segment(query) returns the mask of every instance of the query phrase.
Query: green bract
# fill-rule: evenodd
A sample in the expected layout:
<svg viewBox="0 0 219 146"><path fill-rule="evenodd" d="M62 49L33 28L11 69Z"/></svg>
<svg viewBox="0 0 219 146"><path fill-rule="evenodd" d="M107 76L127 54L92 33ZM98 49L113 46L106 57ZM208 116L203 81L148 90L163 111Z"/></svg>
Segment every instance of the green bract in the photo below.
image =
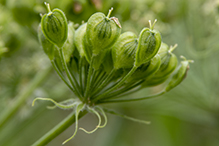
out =
<svg viewBox="0 0 219 146"><path fill-rule="evenodd" d="M135 64L136 66L140 66L141 64L145 63L155 56L159 49L161 44L161 36L159 32L156 30L152 30L155 23L149 28L144 28L141 32L139 36L139 41L137 50L136 55L136 59Z"/></svg>
<svg viewBox="0 0 219 146"><path fill-rule="evenodd" d="M134 33L130 32L126 32L122 34L121 34L119 38L112 48L112 55L114 66L115 69L124 68L132 68L134 64L135 59L136 49L138 44L137 40L137 36Z"/></svg>
<svg viewBox="0 0 219 146"><path fill-rule="evenodd" d="M53 9L53 11L50 10L49 4L45 3L47 5L48 13L43 15L42 19L41 20L41 24L42 30L47 39L58 46L58 47L62 47L64 44L67 38L68 34L68 27L67 20L65 16L64 12L59 9Z"/></svg>
<svg viewBox="0 0 219 146"><path fill-rule="evenodd" d="M109 17L111 13L112 9L109 12L108 16L105 16L105 14L98 12L92 15L89 19L87 23L86 36L88 44L91 46L93 54L98 54L105 49L109 48L110 47L115 43L119 36L121 32L121 27L117 18L113 17L109 18Z"/></svg>

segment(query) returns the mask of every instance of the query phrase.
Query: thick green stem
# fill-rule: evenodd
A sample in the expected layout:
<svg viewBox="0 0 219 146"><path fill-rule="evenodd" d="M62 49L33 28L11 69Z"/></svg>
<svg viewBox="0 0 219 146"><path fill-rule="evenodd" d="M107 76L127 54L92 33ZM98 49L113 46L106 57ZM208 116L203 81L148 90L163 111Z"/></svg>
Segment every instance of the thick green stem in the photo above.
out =
<svg viewBox="0 0 219 146"><path fill-rule="evenodd" d="M11 106L7 107L3 113L1 113L0 120L0 129L18 110L24 103L26 100L39 85L44 81L45 81L46 78L49 74L52 68L50 67L44 70L39 72L33 80L27 87L27 88L16 97L14 101L13 106Z"/></svg>
<svg viewBox="0 0 219 146"><path fill-rule="evenodd" d="M73 112L57 125L52 129L48 132L42 137L31 146L43 146L47 144L60 134L70 126L74 123L75 123L75 111L73 111ZM84 111L80 112L78 119L79 117L79 119L84 116L87 112L85 109Z"/></svg>

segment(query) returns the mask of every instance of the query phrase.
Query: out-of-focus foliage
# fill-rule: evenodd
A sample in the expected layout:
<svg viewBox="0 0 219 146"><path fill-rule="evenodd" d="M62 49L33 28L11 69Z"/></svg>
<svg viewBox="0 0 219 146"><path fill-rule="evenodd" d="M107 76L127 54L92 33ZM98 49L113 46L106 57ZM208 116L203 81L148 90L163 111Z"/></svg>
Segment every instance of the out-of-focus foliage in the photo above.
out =
<svg viewBox="0 0 219 146"><path fill-rule="evenodd" d="M88 135L81 132L71 141L67 145L79 145L111 146L115 145L122 146L139 146L143 145L150 146L192 146L196 145L201 146L219 146L219 89L218 91L219 83L219 44L218 40L219 36L219 1L215 0L146 0L75 0L71 1L65 0L47 0L53 8L57 7L61 9L65 12L68 19L76 23L80 23L84 20L86 21L91 14L97 11L101 11L106 14L110 7L114 7L113 15L119 18L124 31L129 30L138 33L143 27L148 26L148 20L159 19L155 27L163 34L162 38L165 43L172 45L177 43L178 47L175 51L176 54L182 54L195 61L191 66L187 79L179 86L164 96L154 99L147 100L140 102L106 105L107 106L116 108L126 115L150 120L153 124L145 126L112 116L109 116L109 121L107 127L98 131L92 135ZM39 13L45 13L46 9L43 4L43 0L0 0L0 54L1 58L0 65L0 116L3 111L12 106L14 101L20 92L24 91L36 74L51 65L39 45L37 38L37 27L40 21L40 17ZM61 101L68 98L70 92L53 71L32 94L19 110L15 116L10 119L5 126L0 129L0 145L6 146L23 145L30 145L53 127L67 115L69 111L63 111L58 109L51 111L45 108L47 104L39 104L33 108L31 106L32 99L37 96L50 97ZM71 127L48 145L52 146L59 145L72 133L73 127ZM97 121L94 116L89 115L82 119L80 124L89 129L88 125L95 126ZM130 96L137 97L143 97L147 92L154 93L157 91L145 90ZM157 90L163 87L159 86Z"/></svg>

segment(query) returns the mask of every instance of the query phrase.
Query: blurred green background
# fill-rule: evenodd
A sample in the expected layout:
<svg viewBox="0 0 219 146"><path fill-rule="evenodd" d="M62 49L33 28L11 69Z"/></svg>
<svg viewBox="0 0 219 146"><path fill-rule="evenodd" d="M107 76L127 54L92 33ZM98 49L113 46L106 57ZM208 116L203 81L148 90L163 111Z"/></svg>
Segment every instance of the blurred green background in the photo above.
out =
<svg viewBox="0 0 219 146"><path fill-rule="evenodd" d="M114 7L113 15L119 18L123 31L132 31L138 34L142 28L148 26L148 20L158 19L155 28L161 32L163 41L170 45L178 44L178 48L174 52L178 57L181 55L196 62L190 65L190 69L185 81L173 90L158 98L138 102L109 104L104 106L114 109L120 112L133 117L146 120L151 121L151 125L145 125L137 123L112 115L108 115L109 120L107 126L90 135L83 132L79 131L75 138L66 144L66 146L219 146L219 48L219 0L213 0L111 0L48 0L52 8L60 8L66 13L67 19L76 23L81 24L82 21L86 21L95 11L100 11L106 14L111 7ZM53 110L49 110L45 107L51 104L46 102L37 102L35 106L31 107L32 100L37 96L50 97L58 101L73 97L70 91L59 78L51 67L49 60L39 45L37 37L37 28L40 21L40 13L45 13L46 10L42 0L0 0L0 115L1 120L9 111L13 111L7 120L0 122L0 146L29 146L57 124L68 115L72 111L57 109ZM89 114L79 121L79 127L83 127L87 129L91 129L95 127L98 121L95 115ZM62 142L71 136L74 130L74 124L60 135L49 143L48 146L60 146ZM131 97L141 97L158 91L162 86L150 89L146 89L130 96Z"/></svg>

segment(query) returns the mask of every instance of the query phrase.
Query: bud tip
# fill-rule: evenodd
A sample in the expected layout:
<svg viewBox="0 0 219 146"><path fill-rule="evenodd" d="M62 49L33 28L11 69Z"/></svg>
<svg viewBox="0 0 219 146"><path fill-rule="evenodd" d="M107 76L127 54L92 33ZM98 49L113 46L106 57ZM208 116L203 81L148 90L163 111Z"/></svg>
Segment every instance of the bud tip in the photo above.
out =
<svg viewBox="0 0 219 146"><path fill-rule="evenodd" d="M177 44L173 45L175 46L170 46L170 48L168 52L171 53L174 49L175 51L175 48L179 45Z"/></svg>
<svg viewBox="0 0 219 146"><path fill-rule="evenodd" d="M45 2L44 3L46 6L47 10L50 15L51 11L49 3Z"/></svg>
<svg viewBox="0 0 219 146"><path fill-rule="evenodd" d="M107 18L109 18L113 10L113 8L112 6L108 13Z"/></svg>
<svg viewBox="0 0 219 146"><path fill-rule="evenodd" d="M157 19L155 19L152 26L151 20L149 20L149 26L152 31L154 27L156 22L157 22Z"/></svg>

